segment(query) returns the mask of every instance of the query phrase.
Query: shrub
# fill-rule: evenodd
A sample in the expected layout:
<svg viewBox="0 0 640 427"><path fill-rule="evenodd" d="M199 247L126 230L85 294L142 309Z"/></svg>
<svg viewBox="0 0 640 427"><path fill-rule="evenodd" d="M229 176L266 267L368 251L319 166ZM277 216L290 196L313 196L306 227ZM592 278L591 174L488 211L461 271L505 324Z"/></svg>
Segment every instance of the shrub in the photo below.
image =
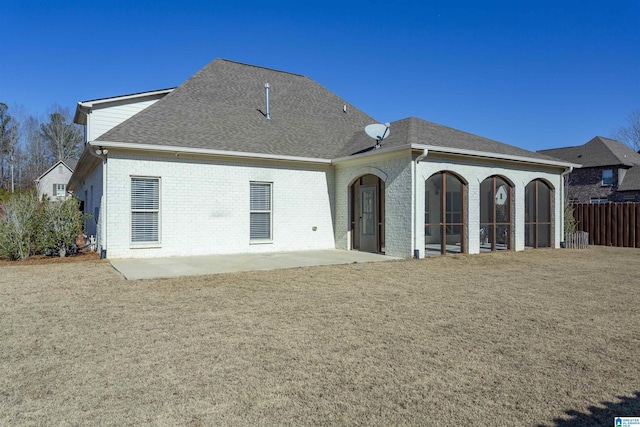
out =
<svg viewBox="0 0 640 427"><path fill-rule="evenodd" d="M0 189L0 203L7 202L5 201L9 200L10 196L11 193L8 192L3 189Z"/></svg>
<svg viewBox="0 0 640 427"><path fill-rule="evenodd" d="M571 202L566 201L564 205L564 226L565 236L569 236L576 232L577 228L577 223L574 217L574 208Z"/></svg>
<svg viewBox="0 0 640 427"><path fill-rule="evenodd" d="M19 259L23 260L35 253L36 246L37 234L41 228L39 221L40 212L39 203L36 196L30 192L25 194L15 194L0 206L0 211L4 212L0 218L0 257L15 260Z"/></svg>
<svg viewBox="0 0 640 427"><path fill-rule="evenodd" d="M31 192L24 194L14 194L5 202L0 204L0 254L0 258L5 258L13 260L23 260L37 253L42 253L46 250L65 256L67 248L72 247L78 234L82 232L83 214L79 209L79 201L75 198L70 198L58 201L38 201L37 196Z"/></svg>
<svg viewBox="0 0 640 427"><path fill-rule="evenodd" d="M39 246L45 250L51 250L60 254L60 256L65 256L67 249L75 244L76 237L82 232L83 214L79 209L79 201L74 196L66 199L42 204L44 208L42 211L42 233L39 233Z"/></svg>

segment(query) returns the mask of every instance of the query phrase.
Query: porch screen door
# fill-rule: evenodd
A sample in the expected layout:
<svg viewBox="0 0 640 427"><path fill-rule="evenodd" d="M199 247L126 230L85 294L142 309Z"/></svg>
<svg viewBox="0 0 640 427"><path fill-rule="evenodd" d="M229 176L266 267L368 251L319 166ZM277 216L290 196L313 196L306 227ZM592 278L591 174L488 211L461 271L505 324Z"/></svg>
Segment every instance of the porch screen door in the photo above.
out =
<svg viewBox="0 0 640 427"><path fill-rule="evenodd" d="M378 252L377 235L378 224L377 211L376 187L372 186L360 187L360 197L361 203L360 210L361 214L360 219L360 250L374 253Z"/></svg>

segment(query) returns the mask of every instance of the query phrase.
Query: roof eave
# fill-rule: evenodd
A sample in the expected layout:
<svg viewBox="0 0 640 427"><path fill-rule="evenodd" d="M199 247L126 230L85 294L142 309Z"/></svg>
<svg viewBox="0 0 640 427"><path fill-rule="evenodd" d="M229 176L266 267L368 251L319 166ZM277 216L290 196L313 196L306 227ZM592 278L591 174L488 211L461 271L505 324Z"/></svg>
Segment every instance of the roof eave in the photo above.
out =
<svg viewBox="0 0 640 427"><path fill-rule="evenodd" d="M181 154L204 155L218 157L228 157L273 160L295 162L325 164L332 164L330 159L283 155L279 155L263 153L242 152L189 147L131 143L111 141L90 141L88 144L92 147L98 147L138 151L148 151L166 153L171 153L177 156Z"/></svg>
<svg viewBox="0 0 640 427"><path fill-rule="evenodd" d="M165 95L173 91L176 88L167 88L169 89L156 90L126 95L112 97L102 98L92 100L84 101L79 102L78 104L89 108L92 108L97 105L108 103L117 102L142 98L159 95Z"/></svg>
<svg viewBox="0 0 640 427"><path fill-rule="evenodd" d="M425 149L431 152L435 152L485 158L510 161L520 163L536 164L564 168L577 168L582 165L573 163L560 161L532 158L533 157L520 156L472 150L461 149L419 144L411 144L411 149L425 150Z"/></svg>
<svg viewBox="0 0 640 427"><path fill-rule="evenodd" d="M77 124L84 125L88 124L87 123L87 116L90 111L90 107L85 106L82 102L78 102L75 113L73 118L73 122Z"/></svg>
<svg viewBox="0 0 640 427"><path fill-rule="evenodd" d="M95 166L100 160L95 156L88 152L92 147L87 144L86 143L85 148L78 161L76 168L72 171L72 175L69 179L68 186L69 190L74 191L80 186L81 179L92 170Z"/></svg>
<svg viewBox="0 0 640 427"><path fill-rule="evenodd" d="M86 124L86 116L94 106L116 102L131 100L134 100L140 98L150 97L160 95L165 95L173 91L176 88L168 88L170 89L155 90L151 91L119 96L114 97L102 98L91 100L78 102L78 103L74 117L74 123L83 125Z"/></svg>

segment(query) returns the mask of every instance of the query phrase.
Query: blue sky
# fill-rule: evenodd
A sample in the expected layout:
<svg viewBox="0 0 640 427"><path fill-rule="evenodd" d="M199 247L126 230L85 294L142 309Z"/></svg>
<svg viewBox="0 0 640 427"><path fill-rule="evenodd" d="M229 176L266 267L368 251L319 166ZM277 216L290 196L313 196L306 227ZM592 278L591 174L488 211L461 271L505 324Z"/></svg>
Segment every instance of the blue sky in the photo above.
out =
<svg viewBox="0 0 640 427"><path fill-rule="evenodd" d="M626 115L640 106L640 0L500 2L362 1L321 2L285 1L258 2L250 1L53 1L3 0L0 16L0 100L13 108L20 106L43 118L54 102L73 110L78 101L177 86L216 57L223 58L307 75L383 123L414 116L532 150L582 144L596 135L609 136L624 123Z"/></svg>

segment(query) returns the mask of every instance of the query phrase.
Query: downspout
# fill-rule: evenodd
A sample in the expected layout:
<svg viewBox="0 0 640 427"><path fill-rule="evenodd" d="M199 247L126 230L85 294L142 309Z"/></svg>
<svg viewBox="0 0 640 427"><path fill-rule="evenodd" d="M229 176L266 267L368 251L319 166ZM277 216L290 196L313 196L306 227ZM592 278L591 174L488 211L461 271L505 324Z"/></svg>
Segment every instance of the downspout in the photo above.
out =
<svg viewBox="0 0 640 427"><path fill-rule="evenodd" d="M562 180L561 185L561 198L562 208L561 215L563 220L561 223L561 246L564 241L565 235L565 231L564 227L565 221L564 214L565 216L565 191L566 193L565 186L565 176L569 174L573 171L574 167L570 165L561 175Z"/></svg>
<svg viewBox="0 0 640 427"><path fill-rule="evenodd" d="M108 150L104 149L100 146L95 152L89 144L89 153L94 156L102 160L103 164L103 175L102 179L103 187L102 199L100 216L102 217L102 223L101 232L102 236L101 241L101 245L100 258L102 259L106 258L107 252L107 218L106 214L107 210L107 156Z"/></svg>
<svg viewBox="0 0 640 427"><path fill-rule="evenodd" d="M417 164L422 160L427 157L428 153L428 149L423 149L421 154L415 159L415 162L412 162L413 166L412 180L412 184L414 196L412 201L413 215L412 227L413 237L413 256L416 260L420 258L420 250L417 246L417 234L418 230L417 223L418 214L417 209L417 202L418 198L417 189Z"/></svg>

